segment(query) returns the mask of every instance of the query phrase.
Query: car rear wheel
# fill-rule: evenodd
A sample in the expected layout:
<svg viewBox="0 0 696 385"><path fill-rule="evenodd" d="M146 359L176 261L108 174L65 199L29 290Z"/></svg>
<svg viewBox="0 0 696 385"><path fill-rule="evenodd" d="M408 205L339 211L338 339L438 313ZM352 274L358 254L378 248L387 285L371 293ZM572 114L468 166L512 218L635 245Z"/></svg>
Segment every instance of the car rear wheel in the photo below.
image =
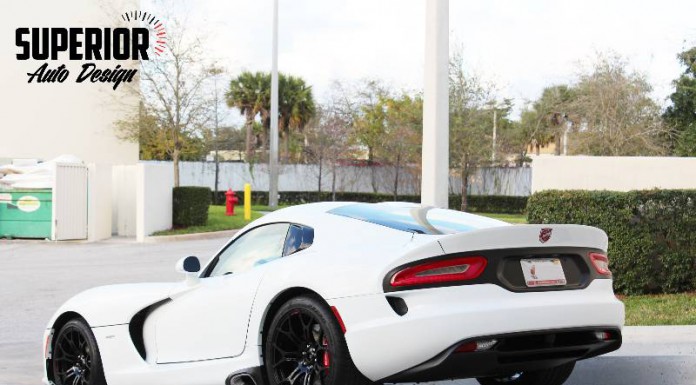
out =
<svg viewBox="0 0 696 385"><path fill-rule="evenodd" d="M102 364L96 340L89 326L82 320L76 319L68 322L60 328L56 336L52 351L52 357L51 361L53 381L56 385L106 385Z"/></svg>
<svg viewBox="0 0 696 385"><path fill-rule="evenodd" d="M506 376L481 378L477 379L481 385L499 385L503 384L514 385L562 385L570 376L575 366L575 362L571 362L551 369L527 372L514 373Z"/></svg>
<svg viewBox="0 0 696 385"><path fill-rule="evenodd" d="M290 299L276 312L265 336L264 351L265 368L269 385L365 385L372 383L356 369L349 354L342 330L330 308L318 298L307 296Z"/></svg>

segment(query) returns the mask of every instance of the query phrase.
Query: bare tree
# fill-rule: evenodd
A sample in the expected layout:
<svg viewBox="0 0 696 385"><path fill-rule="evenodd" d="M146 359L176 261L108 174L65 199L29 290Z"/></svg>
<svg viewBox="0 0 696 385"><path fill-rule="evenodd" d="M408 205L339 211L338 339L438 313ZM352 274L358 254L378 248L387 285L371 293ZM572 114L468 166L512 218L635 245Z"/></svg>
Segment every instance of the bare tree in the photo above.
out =
<svg viewBox="0 0 696 385"><path fill-rule="evenodd" d="M449 84L450 104L449 108L450 122L450 167L458 169L461 177L461 210L466 211L468 204L467 200L468 190L468 179L475 169L490 160L492 152L492 124L490 106L494 101L495 87L483 81L477 76L467 71L461 51L457 51L450 59L449 72Z"/></svg>
<svg viewBox="0 0 696 385"><path fill-rule="evenodd" d="M568 107L570 112L569 117L573 124L572 140L570 142L572 153L615 156L636 155L658 155L667 152L667 145L664 141L669 130L662 124L660 117L661 107L649 96L653 89L643 74L630 71L625 60L618 55L609 53L599 55L591 69L581 74L578 82L574 87L574 96Z"/></svg>
<svg viewBox="0 0 696 385"><path fill-rule="evenodd" d="M420 95L412 96L406 93L398 97L393 97L386 100L386 130L382 146L384 150L383 158L389 162L393 168L394 176L392 192L394 201L398 199L400 178L403 169L409 165L419 164L422 135L422 112L423 102Z"/></svg>
<svg viewBox="0 0 696 385"><path fill-rule="evenodd" d="M183 147L187 137L202 137L203 131L210 119L211 100L205 90L205 83L212 76L205 63L200 40L194 36L190 36L182 23L175 19L169 22L167 48L160 56L151 60L141 62L141 92L142 103L139 115L153 116L161 128L167 131L170 139L167 143L166 151L173 161L175 186L180 186L179 163ZM122 138L136 140L140 137L141 127L140 119L136 118L117 123Z"/></svg>
<svg viewBox="0 0 696 385"><path fill-rule="evenodd" d="M352 140L352 114L346 108L344 97L340 87L333 87L333 92L328 102L318 108L315 117L310 123L306 132L306 145L307 159L318 164L318 192L321 194L323 170L325 163L331 170L332 179L331 183L332 200L336 200L336 192L337 170L341 160L349 156Z"/></svg>

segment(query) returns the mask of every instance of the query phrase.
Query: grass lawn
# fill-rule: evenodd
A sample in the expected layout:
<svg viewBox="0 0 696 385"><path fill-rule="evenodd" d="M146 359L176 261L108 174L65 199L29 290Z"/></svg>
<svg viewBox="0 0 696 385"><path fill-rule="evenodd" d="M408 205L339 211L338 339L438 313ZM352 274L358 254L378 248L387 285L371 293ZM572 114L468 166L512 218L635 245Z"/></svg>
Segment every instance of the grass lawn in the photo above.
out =
<svg viewBox="0 0 696 385"><path fill-rule="evenodd" d="M696 293L688 293L684 294L655 295L635 296L620 296L626 307L626 324L630 326L676 325L696 325Z"/></svg>
<svg viewBox="0 0 696 385"><path fill-rule="evenodd" d="M243 206L237 206L235 209L235 216L226 216L225 213L226 209L225 206L214 206L210 205L209 212L208 223L204 226L195 226L184 228L180 228L157 232L154 234L155 236L166 235L174 235L198 233L219 231L237 229L241 228L251 221L244 221ZM262 214L253 210L252 211L252 220L256 219L262 216Z"/></svg>
<svg viewBox="0 0 696 385"><path fill-rule="evenodd" d="M527 224L526 216L523 214L509 214L487 213L472 213L479 215L488 217L504 221L513 224Z"/></svg>

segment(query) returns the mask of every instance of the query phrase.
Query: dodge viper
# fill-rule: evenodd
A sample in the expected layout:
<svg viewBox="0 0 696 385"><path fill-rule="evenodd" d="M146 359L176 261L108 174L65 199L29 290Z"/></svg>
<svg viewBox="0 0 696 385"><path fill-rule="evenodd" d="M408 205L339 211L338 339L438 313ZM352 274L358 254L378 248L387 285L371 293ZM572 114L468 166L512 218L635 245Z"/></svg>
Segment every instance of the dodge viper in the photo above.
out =
<svg viewBox="0 0 696 385"><path fill-rule="evenodd" d="M434 381L475 377L481 384L560 385L570 376L576 362L620 348L625 307L614 297L607 253L608 238L601 229L577 225L514 225L473 214L406 203L371 204L327 202L290 207L266 215L243 228L202 267L197 257L183 257L175 268L186 276L181 282L112 285L87 290L67 301L50 320L44 335L45 384L66 385L250 385L351 385Z"/></svg>

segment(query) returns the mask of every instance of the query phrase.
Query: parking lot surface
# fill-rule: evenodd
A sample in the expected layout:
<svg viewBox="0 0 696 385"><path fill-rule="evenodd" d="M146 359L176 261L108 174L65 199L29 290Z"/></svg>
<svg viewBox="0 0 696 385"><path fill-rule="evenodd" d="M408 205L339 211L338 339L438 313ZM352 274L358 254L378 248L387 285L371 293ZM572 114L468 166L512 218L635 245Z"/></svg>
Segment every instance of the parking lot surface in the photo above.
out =
<svg viewBox="0 0 696 385"><path fill-rule="evenodd" d="M174 263L183 256L196 255L205 261L226 242L226 238L210 238L206 239L150 243L136 243L131 240L118 239L95 243L57 243L30 241L0 241L0 385L39 385L41 376L41 339L46 323L53 313L64 301L81 291L96 286L119 283L176 281L183 278L174 271ZM578 363L567 385L696 385L696 326L682 327L645 327L625 328L624 347L612 354ZM437 385L472 385L477 383L471 380L442 382Z"/></svg>

